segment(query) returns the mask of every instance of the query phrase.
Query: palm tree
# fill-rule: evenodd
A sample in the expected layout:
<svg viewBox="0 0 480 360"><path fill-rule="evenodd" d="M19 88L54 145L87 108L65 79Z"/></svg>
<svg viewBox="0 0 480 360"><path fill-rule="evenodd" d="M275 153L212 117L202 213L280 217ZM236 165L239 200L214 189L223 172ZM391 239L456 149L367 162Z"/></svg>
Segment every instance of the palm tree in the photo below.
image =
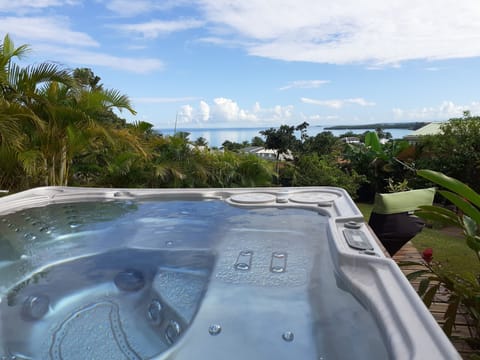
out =
<svg viewBox="0 0 480 360"><path fill-rule="evenodd" d="M131 106L128 98L115 90L105 90L101 89L93 90L71 86L56 82L51 82L37 92L42 100L37 102L33 107L34 111L46 123L44 131L41 131L38 140L39 149L42 154L45 167L48 171L46 181L46 185L67 185L69 179L71 162L75 154L87 148L93 142L99 140L112 143L116 141L129 143L138 150L142 149L134 137L126 130L118 130L104 126L97 121L95 116L100 112L116 108L121 110L126 109L132 113L136 113Z"/></svg>
<svg viewBox="0 0 480 360"><path fill-rule="evenodd" d="M17 101L18 97L18 93L15 85L11 82L13 74L19 74L19 69L13 62L14 58L21 59L31 50L27 44L16 48L8 33L0 44L0 154L0 188L7 188L22 187L26 177L21 175L24 169L20 155L23 154L23 158L27 163L30 156L25 150L25 145L28 140L28 136L24 131L24 127L31 126L41 127L42 123L22 102Z"/></svg>
<svg viewBox="0 0 480 360"><path fill-rule="evenodd" d="M21 67L13 62L13 58L22 58L29 50L28 44L16 48L7 34L0 46L0 147L8 149L10 161L18 161L26 174L35 177L44 176L44 185L68 185L69 171L73 156L78 151L87 147L91 142L100 138L112 142L114 138L118 138L139 150L140 146L135 141L136 137L126 131L110 129L103 125L97 119L99 114L108 115L113 109L126 110L135 113L128 98L115 90L104 90L96 76L87 85L77 81L70 71L52 63L44 63L25 67ZM81 79L82 70L76 74ZM10 176L19 176L14 171ZM9 164L10 169L18 168ZM94 74L87 73L87 77Z"/></svg>
<svg viewBox="0 0 480 360"><path fill-rule="evenodd" d="M24 45L16 49L13 43L7 33L0 45L0 146L19 149L22 143L21 132L19 124L21 119L27 116L27 114L22 107L15 103L11 103L8 99L12 91L9 82L9 76L13 58L22 58L29 50L28 46Z"/></svg>

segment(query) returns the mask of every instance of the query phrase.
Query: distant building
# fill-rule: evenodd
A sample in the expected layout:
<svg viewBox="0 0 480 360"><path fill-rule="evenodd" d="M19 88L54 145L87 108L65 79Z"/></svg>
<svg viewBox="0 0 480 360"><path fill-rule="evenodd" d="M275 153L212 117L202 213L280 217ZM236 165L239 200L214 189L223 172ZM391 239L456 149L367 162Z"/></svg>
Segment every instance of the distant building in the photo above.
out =
<svg viewBox="0 0 480 360"><path fill-rule="evenodd" d="M202 152L208 151L210 150L208 146L200 145L195 145L188 143L187 146L189 149L190 150L196 150Z"/></svg>
<svg viewBox="0 0 480 360"><path fill-rule="evenodd" d="M359 138L357 137L344 137L340 139L341 141L346 143L349 144L360 144L361 142Z"/></svg>
<svg viewBox="0 0 480 360"><path fill-rule="evenodd" d="M252 146L241 149L240 151L246 153L253 154L261 158L268 160L276 160L278 151L273 149L267 149L263 147L257 146ZM286 160L293 160L293 155L289 149L286 154L280 154L279 160L285 161Z"/></svg>
<svg viewBox="0 0 480 360"><path fill-rule="evenodd" d="M430 135L437 135L442 133L442 131L441 126L446 123L444 122L432 122L422 127L403 137L403 139L408 141L412 144L414 144L418 141L420 137Z"/></svg>

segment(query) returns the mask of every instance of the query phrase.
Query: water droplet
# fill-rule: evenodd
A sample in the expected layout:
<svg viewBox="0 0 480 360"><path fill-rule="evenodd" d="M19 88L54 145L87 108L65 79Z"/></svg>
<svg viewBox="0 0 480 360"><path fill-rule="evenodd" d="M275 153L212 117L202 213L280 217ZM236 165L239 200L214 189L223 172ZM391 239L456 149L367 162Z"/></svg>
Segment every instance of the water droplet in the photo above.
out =
<svg viewBox="0 0 480 360"><path fill-rule="evenodd" d="M45 232L49 230L48 226L45 225L39 228L40 233L41 232Z"/></svg>
<svg viewBox="0 0 480 360"><path fill-rule="evenodd" d="M15 228L14 230L15 232L19 232L21 230L19 228Z"/></svg>
<svg viewBox="0 0 480 360"><path fill-rule="evenodd" d="M283 341L284 340L288 342L290 342L294 340L294 333L290 331L287 331L282 334Z"/></svg>
<svg viewBox="0 0 480 360"><path fill-rule="evenodd" d="M271 269L272 272L276 273L280 273L285 272L285 268L281 266L272 266Z"/></svg>
<svg viewBox="0 0 480 360"><path fill-rule="evenodd" d="M119 273L115 276L114 281L115 285L120 289L126 291L137 291L144 287L145 283L145 279L143 275L140 271L133 269L129 269Z"/></svg>
<svg viewBox="0 0 480 360"><path fill-rule="evenodd" d="M30 233L25 233L24 236L25 239L31 241L35 240L36 238L36 236L34 234Z"/></svg>
<svg viewBox="0 0 480 360"><path fill-rule="evenodd" d="M163 319L162 311L163 309L161 302L157 299L153 299L149 306L147 314L149 320L153 325L158 326L162 323Z"/></svg>
<svg viewBox="0 0 480 360"><path fill-rule="evenodd" d="M77 228L81 226L81 223L75 222L71 221L73 222L70 222L68 223L70 227L70 228L74 229L72 228Z"/></svg>
<svg viewBox="0 0 480 360"><path fill-rule="evenodd" d="M210 335L214 336L219 334L220 333L222 329L220 325L218 324L211 324L208 330L210 334Z"/></svg>
<svg viewBox="0 0 480 360"><path fill-rule="evenodd" d="M170 241L166 241L165 244L167 247L172 247L174 244L174 242L169 240Z"/></svg>
<svg viewBox="0 0 480 360"><path fill-rule="evenodd" d="M173 344L180 335L181 329L181 328L178 322L174 320L170 320L168 325L165 331L165 337L169 344Z"/></svg>
<svg viewBox="0 0 480 360"><path fill-rule="evenodd" d="M286 256L286 254L281 252L274 252L273 255L273 257L280 259L284 259Z"/></svg>
<svg viewBox="0 0 480 360"><path fill-rule="evenodd" d="M249 250L244 250L240 252L240 255L245 256L249 256L253 255L253 251Z"/></svg>
<svg viewBox="0 0 480 360"><path fill-rule="evenodd" d="M28 255L24 254L23 253L20 257L20 259L28 259Z"/></svg>
<svg viewBox="0 0 480 360"><path fill-rule="evenodd" d="M250 269L250 268L249 264L245 263L236 263L234 266L236 270L238 270L245 271Z"/></svg>
<svg viewBox="0 0 480 360"><path fill-rule="evenodd" d="M22 311L22 315L28 320L37 320L41 318L48 312L49 308L49 300L48 296L40 294L41 295L34 295L27 297L23 304Z"/></svg>

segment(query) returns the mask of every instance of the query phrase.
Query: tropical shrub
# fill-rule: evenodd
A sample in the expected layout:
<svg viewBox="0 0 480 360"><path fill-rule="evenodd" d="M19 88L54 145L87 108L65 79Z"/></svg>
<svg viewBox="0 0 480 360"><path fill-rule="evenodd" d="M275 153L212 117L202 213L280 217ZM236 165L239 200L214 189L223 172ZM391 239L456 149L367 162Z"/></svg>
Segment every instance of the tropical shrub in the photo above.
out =
<svg viewBox="0 0 480 360"><path fill-rule="evenodd" d="M366 180L361 186L359 196L362 201L368 201L373 200L374 194L378 192L386 192L388 187L389 181L398 182L403 181L406 177L405 167L402 163L397 161L397 157L406 149L410 146L407 141L399 140L390 141L385 144L381 143L376 132L365 132L365 144L346 144L343 156L347 162L350 169L357 173L365 176Z"/></svg>
<svg viewBox="0 0 480 360"><path fill-rule="evenodd" d="M125 110L135 113L131 107L129 99L115 90L105 90L98 84L99 78L95 77L88 85L84 80L94 76L92 71L77 70L77 78L71 71L51 62L47 62L23 67L13 61L23 58L30 49L26 44L16 48L7 34L0 44L0 146L3 155L0 164L0 188L6 187L13 191L39 185L67 185L72 177L72 167L76 156L90 147L92 142L98 142L101 138L103 143L122 140L122 133L103 121L113 113L112 109ZM139 149L138 144L131 144Z"/></svg>
<svg viewBox="0 0 480 360"><path fill-rule="evenodd" d="M295 162L295 168L293 175L292 186L332 186L344 188L353 198L356 198L358 188L363 181L365 181L365 176L359 175L355 170L347 171L341 169L336 159L329 156L320 156L316 154L301 155Z"/></svg>
<svg viewBox="0 0 480 360"><path fill-rule="evenodd" d="M423 136L416 146L416 164L417 168L426 168L444 173L449 176L457 179L467 184L479 193L480 189L480 183L478 180L480 176L480 117L472 117L469 112L466 112L464 117L451 119L446 123L441 126L442 133L437 135Z"/></svg>
<svg viewBox="0 0 480 360"><path fill-rule="evenodd" d="M451 336L457 313L461 307L468 313L469 327L472 335L467 341L476 351L480 351L480 278L478 273L472 273L460 275L452 272L442 263L433 261L433 249L425 249L422 254L423 259L422 263L410 262L402 262L400 266L411 265L420 265L424 267L408 275L409 279L421 277L418 292L429 308L436 294L442 289L446 289L448 293L448 306L445 316L444 330L447 335ZM480 195L467 185L460 181L438 172L427 170L418 170L418 175L446 189L437 192L454 205L459 210L453 211L440 206L421 206L417 214L424 219L441 223L462 229L467 246L475 255L480 263Z"/></svg>

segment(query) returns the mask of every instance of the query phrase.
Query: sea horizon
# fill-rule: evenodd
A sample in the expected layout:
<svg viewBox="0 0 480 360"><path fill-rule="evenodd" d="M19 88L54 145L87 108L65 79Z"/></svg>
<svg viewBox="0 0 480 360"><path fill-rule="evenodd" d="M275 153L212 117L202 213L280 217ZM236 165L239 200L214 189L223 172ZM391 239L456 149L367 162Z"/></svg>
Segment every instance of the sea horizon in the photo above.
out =
<svg viewBox="0 0 480 360"><path fill-rule="evenodd" d="M239 143L246 141L250 142L256 136L264 138L260 133L260 131L272 128L272 126L268 127L245 127L217 128L213 127L209 128L162 128L154 128L154 130L164 135L172 136L177 132L188 132L190 141L194 141L201 137L203 137L207 142L209 147L221 147L224 142L228 140L229 141ZM325 126L313 125L307 128L307 134L310 136L314 136L324 131L330 131L334 136L339 136L350 131L360 134L366 131L372 131L372 129L352 129L330 130L323 130L331 125ZM383 130L392 134L393 139L400 139L414 131L409 129L385 128ZM300 132L298 132L297 136L299 136Z"/></svg>

